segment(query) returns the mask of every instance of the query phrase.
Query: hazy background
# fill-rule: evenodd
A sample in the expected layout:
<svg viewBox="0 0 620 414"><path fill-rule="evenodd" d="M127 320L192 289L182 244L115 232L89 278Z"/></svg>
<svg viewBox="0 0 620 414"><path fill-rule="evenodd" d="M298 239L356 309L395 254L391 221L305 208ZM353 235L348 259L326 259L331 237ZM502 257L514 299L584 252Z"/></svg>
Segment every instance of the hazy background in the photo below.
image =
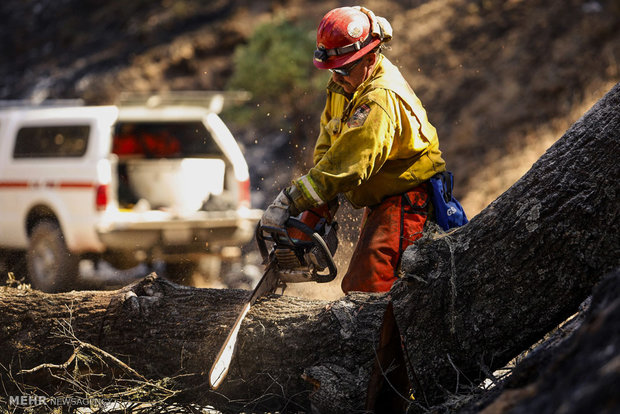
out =
<svg viewBox="0 0 620 414"><path fill-rule="evenodd" d="M243 89L251 91L254 99L222 115L240 141L250 165L254 206L263 208L296 175L304 173L309 166L328 74L312 66L316 28L322 16L332 8L358 2L283 0L279 1L119 0L4 0L0 5L0 99L80 98L89 104L114 104L122 91L212 90ZM386 1L370 0L362 4L391 21L395 35L386 54L399 67L427 108L431 122L437 127L444 156L456 179L455 192L471 218L515 182L557 138L620 78L620 1L546 0L416 0Z"/></svg>

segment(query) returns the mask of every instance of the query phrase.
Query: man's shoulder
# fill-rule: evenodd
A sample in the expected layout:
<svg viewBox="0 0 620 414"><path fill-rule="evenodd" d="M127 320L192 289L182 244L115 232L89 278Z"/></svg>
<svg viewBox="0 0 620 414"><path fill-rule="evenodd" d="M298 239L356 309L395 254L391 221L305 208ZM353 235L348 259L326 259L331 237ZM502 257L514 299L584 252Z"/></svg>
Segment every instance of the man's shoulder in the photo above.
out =
<svg viewBox="0 0 620 414"><path fill-rule="evenodd" d="M390 113L394 111L399 98L397 93L395 93L391 88L377 87L371 87L366 90L365 93L360 96L358 101L358 105L380 106L385 112Z"/></svg>
<svg viewBox="0 0 620 414"><path fill-rule="evenodd" d="M394 65L384 56L380 63L381 67L377 74L376 78L371 82L372 86L369 88L368 95L376 99L385 99L390 100L394 99L402 101L411 106L418 99L413 90L398 68Z"/></svg>
<svg viewBox="0 0 620 414"><path fill-rule="evenodd" d="M380 61L374 78L371 82L374 88L389 89L397 92L397 90L408 84L399 69L383 55L381 61Z"/></svg>

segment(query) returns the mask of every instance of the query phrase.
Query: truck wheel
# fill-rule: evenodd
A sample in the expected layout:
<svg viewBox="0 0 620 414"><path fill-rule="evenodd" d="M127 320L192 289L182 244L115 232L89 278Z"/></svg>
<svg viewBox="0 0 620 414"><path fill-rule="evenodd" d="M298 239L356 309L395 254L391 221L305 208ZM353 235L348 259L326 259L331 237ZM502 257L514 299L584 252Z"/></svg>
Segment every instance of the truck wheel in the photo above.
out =
<svg viewBox="0 0 620 414"><path fill-rule="evenodd" d="M27 254L27 262L29 278L33 288L50 293L64 291L71 287L71 282L77 279L79 262L77 256L70 253L64 241L64 237L59 227L55 222L45 220L37 223L31 232L29 248Z"/></svg>

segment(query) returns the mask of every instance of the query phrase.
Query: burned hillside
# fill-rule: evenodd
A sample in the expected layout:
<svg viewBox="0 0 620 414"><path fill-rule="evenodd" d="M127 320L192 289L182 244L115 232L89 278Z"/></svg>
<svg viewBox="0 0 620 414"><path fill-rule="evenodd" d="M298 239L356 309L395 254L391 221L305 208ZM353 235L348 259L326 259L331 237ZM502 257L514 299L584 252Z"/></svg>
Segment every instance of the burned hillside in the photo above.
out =
<svg viewBox="0 0 620 414"><path fill-rule="evenodd" d="M456 192L471 217L516 181L558 136L620 78L620 6L614 0L592 1L577 0L548 2L540 0L512 1L418 0L414 1L370 1L365 5L391 21L395 36L386 55L399 66L427 108L431 122L436 126L449 168L456 174ZM0 7L4 23L0 29L4 58L0 64L0 99L80 98L91 104L113 103L122 91L225 90L233 73L235 47L246 44L257 26L282 19L304 26L310 35L323 14L333 6L332 2L278 1L265 2L235 1L201 2L197 1L127 2L63 1L5 1ZM284 107L254 125L236 130L245 142L247 154L261 175L253 175L253 188L274 192L272 177L265 177L259 163L269 164L274 155L268 151L266 157L253 159L252 151L265 155L264 146L281 142L278 153L288 155L285 143L295 141L286 129L274 127L288 111ZM321 103L319 99L309 110L300 135L311 149ZM255 100L248 104L255 108L266 103ZM311 68L311 48L308 52L308 64ZM305 91L295 90L298 97ZM259 203L268 201L259 196Z"/></svg>

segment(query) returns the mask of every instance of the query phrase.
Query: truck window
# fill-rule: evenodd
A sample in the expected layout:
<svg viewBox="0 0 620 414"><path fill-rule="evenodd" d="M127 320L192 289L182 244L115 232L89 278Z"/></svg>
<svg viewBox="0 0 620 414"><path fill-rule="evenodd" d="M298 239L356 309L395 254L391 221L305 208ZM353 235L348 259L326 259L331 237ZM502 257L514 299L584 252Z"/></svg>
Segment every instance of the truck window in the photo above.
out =
<svg viewBox="0 0 620 414"><path fill-rule="evenodd" d="M21 128L18 132L16 139L13 155L15 159L24 158L42 158L65 157L75 158L83 156L86 152L90 128L87 124L77 126L37 126Z"/></svg>
<svg viewBox="0 0 620 414"><path fill-rule="evenodd" d="M125 122L117 124L114 136L112 152L122 157L127 156L141 156L147 158L177 158L200 157L218 157L223 155L222 151L212 138L210 133L201 122L151 122L147 123L133 122Z"/></svg>

